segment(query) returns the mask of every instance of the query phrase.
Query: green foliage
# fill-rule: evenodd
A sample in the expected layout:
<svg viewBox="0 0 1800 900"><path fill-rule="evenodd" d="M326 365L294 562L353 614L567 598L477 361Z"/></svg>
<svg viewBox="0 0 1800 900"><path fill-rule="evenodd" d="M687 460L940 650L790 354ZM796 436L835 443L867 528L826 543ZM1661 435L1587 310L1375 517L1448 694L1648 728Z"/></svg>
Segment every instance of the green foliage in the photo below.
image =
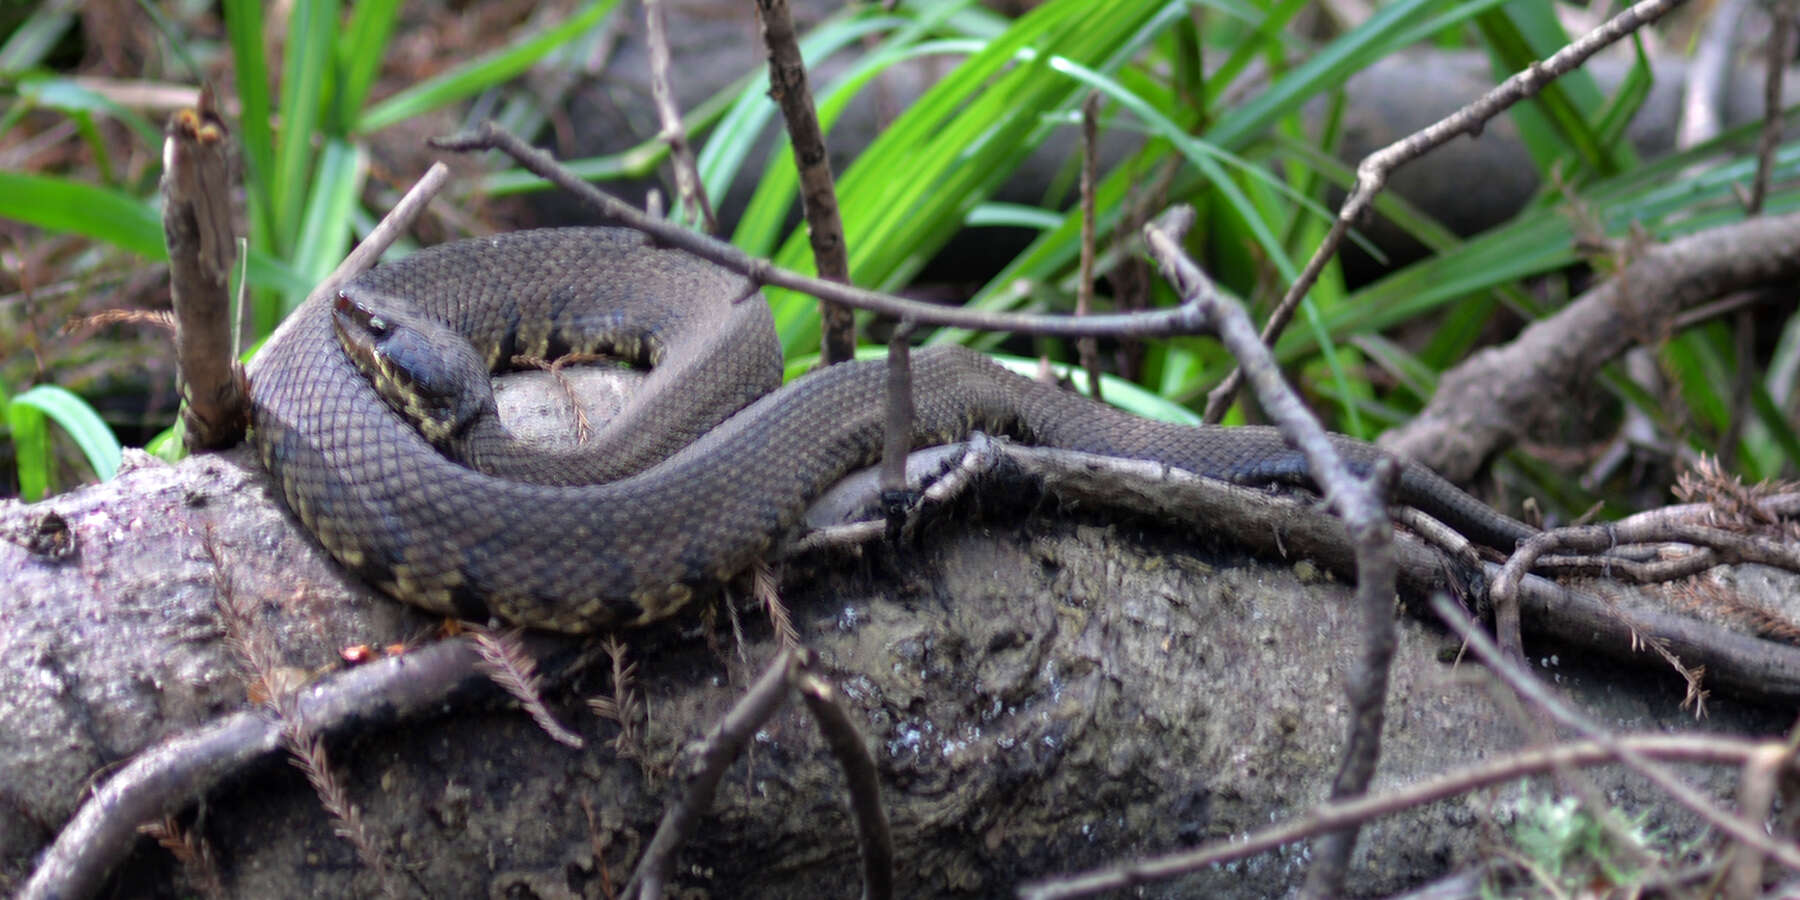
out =
<svg viewBox="0 0 1800 900"><path fill-rule="evenodd" d="M255 332L264 336L342 259L359 224L374 220L360 202L368 166L367 135L399 120L461 101L507 81L550 52L595 29L618 1L591 2L565 21L370 105L367 99L394 28L399 4L391 0L356 4L348 15L331 0L299 0L291 11L289 39L281 48L281 78L273 79L264 46L263 3L227 0L223 9L241 112L233 131L242 145L250 223L248 272ZM0 45L0 82L11 96L0 125L13 128L28 110L51 109L73 118L102 169L104 187L77 176L0 172L0 216L49 230L78 234L155 261L167 260L154 182L121 185L109 174L108 151L91 126L96 115L126 123L144 149L160 155L161 133L141 117L95 94L72 78L44 72L38 68L75 19L57 3L41 8ZM13 424L23 480L29 467L35 480L48 464L27 460L45 447L41 417L14 398L22 426ZM70 424L81 418L60 401L51 415L72 432L104 478L103 453Z"/></svg>
<svg viewBox="0 0 1800 900"><path fill-rule="evenodd" d="M73 393L54 385L38 385L8 399L0 389L0 407L5 409L5 421L14 447L21 497L29 503L44 497L53 482L54 459L51 449L51 433L47 423L54 422L72 438L98 479L110 479L118 469L122 453L119 442L91 406Z"/></svg>
<svg viewBox="0 0 1800 900"><path fill-rule="evenodd" d="M1419 43L1480 49L1500 78L1568 43L1548 0L1395 0L1343 33L1317 41L1292 26L1304 0L1183 2L1179 0L1050 0L1012 21L968 0L912 0L892 9L850 4L802 38L809 65L854 47L852 64L813 87L827 129L850 104L871 104L878 75L899 62L933 56L956 64L840 172L837 185L854 279L865 287L903 286L956 231L1006 225L1033 228L1037 238L967 301L979 309L1066 310L1072 306L1079 231L1072 158L1037 205L995 201L996 192L1050 137L1077 132L1079 103L1092 92L1103 98L1102 129L1141 138L1141 149L1103 171L1096 191L1103 267L1126 254L1141 214L1183 201L1200 210L1195 247L1222 290L1263 311L1286 288L1325 232L1353 169L1335 157L1345 82L1372 64ZM1372 283L1352 288L1330 263L1275 350L1337 429L1368 435L1417 411L1444 372L1516 318L1550 313L1574 266L1616 267L1623 259L1586 258L1576 247L1643 234L1658 241L1743 218L1734 190L1753 170L1745 129L1671 157L1644 164L1621 136L1654 80L1639 46L1637 65L1609 97L1585 71L1566 76L1510 112L1545 187L1525 212L1483 233L1461 239L1388 192L1376 207L1435 252ZM375 215L362 206L371 135L388 125L489 92L535 64L575 53L614 12L615 0L584 4L565 18L385 97L373 97L380 64L395 33L399 3L299 0L290 14L287 43L270 53L262 3L228 0L222 6L237 90L251 224L249 273L257 333L266 335ZM97 178L0 172L0 215L94 239L155 260L163 255L152 186L114 170L94 123L117 120L144 144L158 140L150 124L44 66L74 20L68 4L49 3L0 43L0 82L9 97L0 130L15 127L27 110L51 110L70 119L96 159ZM1645 396L1610 367L1600 381L1625 405L1637 408L1698 448L1710 448L1729 427L1738 360L1729 328L1710 326L1675 335L1658 348L1678 401ZM753 71L684 114L708 190L715 198L740 174L776 113L763 71ZM798 192L791 151L782 136L732 237L741 247L804 271L813 265L802 229L794 227ZM1165 416L1198 400L1233 363L1209 340L1177 339L1148 348L1142 384ZM1773 378L1753 389L1736 456L1750 478L1776 474L1800 461L1800 439ZM663 144L655 141L570 165L594 180L648 177L667 161ZM813 300L771 291L789 357L803 361L818 345ZM1584 508L1596 497L1539 465L1506 469L1525 491ZM1800 367L1800 318L1783 326L1773 372ZM511 169L481 177L479 192L537 190L536 180ZM1777 153L1776 185L1800 176L1800 143ZM944 329L927 338L993 348L1005 338ZM543 113L501 103L501 119L530 126ZM1791 188L1770 199L1770 213L1800 206ZM1152 285L1151 303L1173 302L1165 287ZM1423 339L1394 340L1398 328Z"/></svg>
<svg viewBox="0 0 1800 900"><path fill-rule="evenodd" d="M548 54L596 28L613 10L618 0L590 3L566 20L534 34L523 35L497 51L469 60L372 104L367 99L395 26L400 5L392 0L355 4L347 19L337 3L320 0L296 3L290 17L289 40L283 47L281 79L272 81L260 37L264 33L263 4L249 0L227 0L223 7L237 73L237 95L243 111L238 128L246 161L246 191L252 213L251 246L286 261L297 277L294 283L258 293L254 316L257 334L266 334L305 297L309 287L330 272L349 245L358 222L374 218L359 205L368 166L367 136L400 121L468 99L511 79Z"/></svg>
<svg viewBox="0 0 1800 900"><path fill-rule="evenodd" d="M1645 828L1646 814L1627 819L1614 813L1623 826L1618 833L1609 830L1573 797L1534 796L1529 790L1519 799L1509 832L1517 850L1540 877L1549 879L1554 887L1572 894L1585 893L1597 884L1629 885L1638 866L1632 862L1632 856L1656 849L1656 836ZM1621 838L1631 843L1630 848L1618 845Z"/></svg>

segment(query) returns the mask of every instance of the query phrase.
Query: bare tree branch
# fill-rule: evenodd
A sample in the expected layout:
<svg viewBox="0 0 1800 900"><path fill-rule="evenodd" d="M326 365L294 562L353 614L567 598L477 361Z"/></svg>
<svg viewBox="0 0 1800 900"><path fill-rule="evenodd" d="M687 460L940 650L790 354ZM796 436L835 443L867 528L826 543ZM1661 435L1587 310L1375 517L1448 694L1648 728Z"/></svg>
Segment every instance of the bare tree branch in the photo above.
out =
<svg viewBox="0 0 1800 900"><path fill-rule="evenodd" d="M175 334L184 441L192 449L216 449L235 445L242 439L248 424L249 406L242 372L234 353L234 324L230 315L229 276L238 251L231 207L233 172L230 134L214 107L211 88L202 88L195 108L176 111L167 124L164 143L163 226L170 259L170 286L177 326Z"/></svg>
<svg viewBox="0 0 1800 900"><path fill-rule="evenodd" d="M646 36L652 81L652 96L661 124L660 137L670 148L680 203L684 213L703 226L708 234L716 232L718 227L715 215L700 178L691 148L686 139L685 128L674 100L670 71L671 67L666 15L662 0L645 0Z"/></svg>
<svg viewBox="0 0 1800 900"><path fill-rule="evenodd" d="M1220 296L1203 273L1180 249L1179 238L1193 218L1192 209L1177 206L1144 228L1145 239L1164 276L1182 296L1184 305L1198 308L1247 374L1258 399L1290 443L1302 449L1313 479L1348 526L1355 547L1358 603L1363 611L1363 645L1355 670L1346 679L1351 721L1344 757L1332 789L1333 800L1362 794L1373 775L1378 757L1390 666L1396 641L1390 609L1398 573L1391 523L1371 484L1352 476L1324 431L1282 376L1267 346L1259 339L1244 310ZM1316 897L1339 895L1357 832L1350 827L1322 844L1302 893ZM1373 482L1390 485L1395 473L1391 462L1377 466Z"/></svg>
<svg viewBox="0 0 1800 900"><path fill-rule="evenodd" d="M885 900L893 896L894 853L888 821L880 800L879 772L862 736L838 699L838 692L828 682L801 667L795 671L795 687L817 723L821 733L846 775L852 813L864 866L864 900Z"/></svg>
<svg viewBox="0 0 1800 900"><path fill-rule="evenodd" d="M1358 165L1356 182L1326 237L1265 323L1262 340L1272 345L1340 245L1349 228L1364 215L1395 169L1462 134L1478 135L1487 122L1510 107L1540 91L1545 85L1585 62L1593 54L1655 20L1681 4L1684 0L1642 0L1544 60L1518 72L1482 97L1437 122L1368 156ZM1210 394L1203 421L1217 423L1234 400L1242 382L1241 369L1235 371Z"/></svg>
<svg viewBox="0 0 1800 900"><path fill-rule="evenodd" d="M435 147L460 152L488 149L500 149L524 167L591 204L602 217L640 231L668 246L677 247L762 283L787 288L898 319L912 319L920 324L1069 337L1096 335L1148 337L1200 333L1203 320L1198 312L1186 306L1140 313L1096 315L1082 318L1011 313L992 313L921 302L802 275L775 266L729 244L650 217L560 168L552 157L489 122L470 132L431 141Z"/></svg>
<svg viewBox="0 0 1800 900"><path fill-rule="evenodd" d="M701 814L710 807L717 788L729 766L742 753L756 731L776 713L789 697L790 671L806 651L790 650L781 652L745 694L703 740L685 750L684 770L676 775L683 788L680 800L669 807L621 895L626 899L659 900L673 870L675 854L697 825Z"/></svg>
<svg viewBox="0 0 1800 900"><path fill-rule="evenodd" d="M783 112L799 172L802 204L816 267L821 278L848 285L850 280L845 240L829 160L799 47L788 0L755 0L768 53L771 94ZM854 358L856 338L854 317L847 306L821 297L821 357L826 366Z"/></svg>
<svg viewBox="0 0 1800 900"><path fill-rule="evenodd" d="M1092 895L1172 878L1214 865L1246 858L1307 838L1522 777L1546 773L1561 767L1601 765L1616 762L1619 749L1648 758L1675 762L1738 766L1780 744L1717 736L1636 735L1615 737L1611 746L1593 741L1530 750L1490 761L1391 792L1321 805L1301 818L1248 835L1242 839L1024 886L1019 895L1030 900L1055 900Z"/></svg>
<svg viewBox="0 0 1800 900"><path fill-rule="evenodd" d="M1526 701L1550 714L1555 720L1595 741L1622 763L1646 777L1679 803L1742 843L1772 857L1788 868L1800 870L1800 846L1771 839L1759 825L1723 810L1666 767L1649 758L1559 699L1540 681L1504 655L1494 643L1466 613L1447 598L1440 596L1433 599L1432 608L1466 643L1472 653Z"/></svg>
<svg viewBox="0 0 1800 900"><path fill-rule="evenodd" d="M1467 480L1482 462L1519 437L1546 395L1568 390L1629 346L1657 339L1677 312L1729 292L1800 275L1800 217L1800 213L1742 221L1690 235L1647 250L1609 280L1580 296L1555 314L1530 325L1509 344L1483 350L1445 374L1427 407L1412 421L1382 436L1382 445L1399 456L1422 462L1454 481Z"/></svg>

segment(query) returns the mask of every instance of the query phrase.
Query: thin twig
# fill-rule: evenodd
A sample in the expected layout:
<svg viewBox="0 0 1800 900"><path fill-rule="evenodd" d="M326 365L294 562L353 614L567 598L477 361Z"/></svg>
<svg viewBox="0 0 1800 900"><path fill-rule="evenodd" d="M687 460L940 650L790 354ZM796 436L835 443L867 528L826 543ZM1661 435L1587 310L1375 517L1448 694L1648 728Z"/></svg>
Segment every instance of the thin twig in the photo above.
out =
<svg viewBox="0 0 1800 900"><path fill-rule="evenodd" d="M753 735L782 707L790 693L790 670L806 657L806 650L781 652L746 693L700 742L684 749L677 777L684 788L680 800L669 806L621 896L646 900L659 900L673 871L675 854L698 824L701 814L711 806L714 793L728 768L744 750Z"/></svg>
<svg viewBox="0 0 1800 900"><path fill-rule="evenodd" d="M1782 0L1772 4L1773 26L1766 40L1764 96L1764 118L1758 141L1758 164L1752 183L1746 209L1747 214L1754 216L1762 211L1771 177L1775 151L1780 142L1781 131L1783 83L1787 65L1792 56L1797 27L1795 6L1792 0Z"/></svg>
<svg viewBox="0 0 1800 900"><path fill-rule="evenodd" d="M821 278L848 285L850 281L846 244L829 160L787 0L755 0L768 53L770 93L782 110L799 172L801 200L816 268ZM856 340L854 318L849 308L821 297L821 356L826 366L853 359Z"/></svg>
<svg viewBox="0 0 1800 900"><path fill-rule="evenodd" d="M1371 483L1353 477L1326 434L1283 378L1271 354L1241 308L1225 299L1180 247L1180 237L1194 216L1188 207L1175 207L1144 228L1146 242L1162 273L1187 304L1199 309L1249 378L1258 400L1289 441L1303 452L1312 478L1347 525L1355 548L1358 604L1363 612L1361 654L1347 680L1350 723L1344 758L1332 786L1332 799L1355 796L1367 789L1378 759L1390 667L1396 642L1390 609L1399 570L1390 520ZM1320 847L1302 894L1319 897L1339 895L1357 834L1354 827L1332 837ZM1391 461L1377 465L1373 481L1390 485L1395 473Z"/></svg>
<svg viewBox="0 0 1800 900"><path fill-rule="evenodd" d="M1769 855L1788 868L1800 871L1800 847L1770 838L1757 823L1749 822L1720 808L1668 768L1652 760L1564 702L1526 670L1509 659L1461 608L1441 595L1432 599L1432 610L1467 643L1469 650L1514 691L1561 723L1600 744L1625 765L1647 778L1679 803L1739 841Z"/></svg>
<svg viewBox="0 0 1800 900"><path fill-rule="evenodd" d="M802 643L790 612L780 597L779 581L767 561L759 560L752 566L753 594L763 606L768 615L780 650L799 650Z"/></svg>
<svg viewBox="0 0 1800 900"><path fill-rule="evenodd" d="M1680 311L1732 291L1791 279L1800 274L1800 212L1746 220L1680 237L1640 252L1629 265L1553 314L1528 326L1510 343L1481 351L1442 375L1437 390L1419 416L1383 436L1382 445L1399 456L1423 463L1453 481L1466 480L1478 465L1512 442L1537 415L1547 397L1584 381L1608 361L1634 345L1667 333L1668 321Z"/></svg>
<svg viewBox="0 0 1800 900"><path fill-rule="evenodd" d="M347 787L332 768L322 736L307 729L302 723L290 720L291 727L285 730L285 743L290 755L290 762L302 771L323 807L332 819L334 833L352 846L365 867L370 870L385 896L399 896L392 886L390 869L385 854L377 846L364 820L360 809L351 801Z"/></svg>
<svg viewBox="0 0 1800 900"><path fill-rule="evenodd" d="M140 826L140 832L150 837L171 854L180 863L188 887L203 896L210 898L225 898L229 896L225 891L212 847L197 830L183 827L177 818L171 815L158 822Z"/></svg>
<svg viewBox="0 0 1800 900"><path fill-rule="evenodd" d="M325 298L333 296L343 284L374 265L388 248L412 226L424 209L450 178L450 170L446 164L437 161L344 259L333 272L314 287L304 302L308 304L320 302ZM273 344L279 340L279 336L302 317L288 316L265 343ZM248 376L255 379L261 360L266 359L267 354L258 354L248 365Z"/></svg>
<svg viewBox="0 0 1800 900"><path fill-rule="evenodd" d="M430 141L435 147L458 152L498 149L525 168L592 205L603 218L643 232L660 243L683 250L745 276L758 283L786 288L897 319L914 319L918 324L1065 337L1094 336L1125 336L1150 337L1200 333L1204 318L1189 306L1136 313L1094 315L1082 318L1014 313L994 313L928 303L800 275L753 256L725 242L650 217L567 172L551 156L489 122L469 132Z"/></svg>
<svg viewBox="0 0 1800 900"><path fill-rule="evenodd" d="M1539 534L1521 543L1494 579L1489 595L1494 605L1497 642L1510 659L1523 661L1518 589L1526 573L1540 565L1553 550L1605 555L1586 558L1556 560L1556 569L1584 571L1609 578L1644 583L1672 580L1729 562L1752 562L1800 572L1800 548L1788 541L1738 532L1661 514L1637 516L1622 522L1557 529ZM1621 552L1632 545L1686 543L1698 549L1685 555L1642 562L1622 557Z"/></svg>
<svg viewBox="0 0 1800 900"><path fill-rule="evenodd" d="M1079 269L1075 315L1079 317L1091 315L1094 290L1094 266L1096 233L1095 188L1097 177L1097 133L1100 96L1097 91L1089 93L1082 106L1082 165L1080 181L1081 226ZM1078 358L1088 377L1090 396L1102 400L1102 394L1097 341L1094 337L1084 337L1077 340Z"/></svg>
<svg viewBox="0 0 1800 900"><path fill-rule="evenodd" d="M231 211L232 177L230 134L214 107L211 88L201 89L196 108L180 110L170 117L164 136L165 171L161 183L164 233L170 260L170 287L177 327L175 335L184 442L191 449L221 449L239 444L248 425L249 407L243 375L234 353L228 277L238 248Z"/></svg>
<svg viewBox="0 0 1800 900"><path fill-rule="evenodd" d="M1628 857L1625 861L1636 870L1632 879L1635 883L1664 874L1662 864L1643 845L1642 840L1606 798L1597 784L1584 772L1573 766L1560 766L1555 769L1557 783L1565 792L1570 793L1605 832L1617 851ZM1540 709L1528 708L1521 698L1490 675L1483 679L1495 704L1519 727L1520 732L1530 736L1531 743L1540 746L1551 746L1558 742L1553 721ZM1459 650L1459 662L1463 651Z"/></svg>
<svg viewBox="0 0 1800 900"><path fill-rule="evenodd" d="M702 225L708 234L718 231L716 218L698 171L673 94L670 72L671 67L666 18L663 0L645 0L646 40L651 71L652 98L660 120L661 130L659 136L670 148L680 203L684 212Z"/></svg>
<svg viewBox="0 0 1800 900"><path fill-rule="evenodd" d="M916 327L911 320L904 320L896 328L887 347L886 415L883 452L881 463L880 486L884 494L893 497L903 494L906 488L906 458L912 447L912 435L915 412L910 360L910 342Z"/></svg>
<svg viewBox="0 0 1800 900"><path fill-rule="evenodd" d="M796 680L794 685L818 725L821 734L845 773L848 784L852 817L855 824L864 870L863 900L886 900L894 895L894 852L889 824L880 800L879 777L875 762L855 725L840 703L838 692L827 682L801 665L794 670Z"/></svg>
<svg viewBox="0 0 1800 900"><path fill-rule="evenodd" d="M1030 900L1056 900L1093 895L1176 877L1223 863L1250 857L1314 836L1523 777L1547 773L1560 767L1601 765L1618 761L1614 751L1622 749L1643 757L1673 762L1741 766L1755 754L1779 744L1720 736L1656 735L1615 736L1611 746L1593 741L1529 750L1489 761L1387 793L1320 805L1301 818L1250 834L1242 839L1023 886L1019 895Z"/></svg>
<svg viewBox="0 0 1800 900"><path fill-rule="evenodd" d="M1477 137L1488 121L1515 104L1538 93L1546 84L1585 62L1593 54L1655 20L1681 4L1684 0L1642 0L1546 59L1526 67L1477 100L1438 121L1366 157L1358 166L1355 185L1325 238L1272 313L1263 330L1263 341L1272 345L1336 251L1350 227L1364 215L1395 169L1464 133ZM1243 380L1240 355L1240 367L1210 394L1203 421L1216 424L1234 400Z"/></svg>
<svg viewBox="0 0 1800 900"><path fill-rule="evenodd" d="M611 661L612 697L591 697L585 702L595 715L617 722L621 731L609 744L620 759L644 759L641 720L648 710L636 689L637 662L629 660L628 646L615 635L608 635L601 647Z"/></svg>
<svg viewBox="0 0 1800 900"><path fill-rule="evenodd" d="M522 629L514 628L496 632L483 629L473 631L474 644L483 658L478 668L524 707L530 717L551 739L577 750L585 745L583 739L560 723L545 703L536 669L536 661L524 647L521 639Z"/></svg>
<svg viewBox="0 0 1800 900"><path fill-rule="evenodd" d="M571 365L580 365L605 360L604 355L587 353L572 353L550 361L536 356L514 355L510 361L513 366L533 368L548 373L558 385L569 406L575 427L575 445L585 445L593 431L579 390L563 369Z"/></svg>
<svg viewBox="0 0 1800 900"><path fill-rule="evenodd" d="M1800 548L1790 542L1662 517L1650 517L1620 523L1559 529L1541 533L1522 543L1502 568L1490 591L1497 608L1512 605L1522 578L1546 555L1555 549L1597 554L1633 544L1660 543L1685 543L1701 549L1691 556L1663 560L1651 566L1605 557L1590 564L1610 574L1613 567L1637 581L1645 574L1655 574L1664 578L1679 577L1717 565L1732 562L1751 562L1800 572ZM1511 659L1523 659L1515 617L1509 619L1499 638Z"/></svg>
<svg viewBox="0 0 1800 900"><path fill-rule="evenodd" d="M109 871L126 855L137 836L136 826L176 811L254 761L281 748L286 723L259 710L247 710L221 718L197 730L173 738L139 754L94 791L57 836L20 894L21 898L92 896ZM367 724L371 710L398 717L437 712L451 691L479 675L473 669L479 657L469 641L445 641L402 656L391 657L345 671L307 687L288 704L287 719L304 721L310 734L323 735L353 723Z"/></svg>
<svg viewBox="0 0 1800 900"><path fill-rule="evenodd" d="M1796 748L1800 746L1800 728L1795 728L1782 745L1763 748L1745 762L1739 784L1738 807L1746 819L1753 822L1763 822L1767 820L1784 773L1794 766ZM1735 847L1727 866L1725 895L1730 898L1746 900L1760 895L1764 870L1763 856L1740 845Z"/></svg>

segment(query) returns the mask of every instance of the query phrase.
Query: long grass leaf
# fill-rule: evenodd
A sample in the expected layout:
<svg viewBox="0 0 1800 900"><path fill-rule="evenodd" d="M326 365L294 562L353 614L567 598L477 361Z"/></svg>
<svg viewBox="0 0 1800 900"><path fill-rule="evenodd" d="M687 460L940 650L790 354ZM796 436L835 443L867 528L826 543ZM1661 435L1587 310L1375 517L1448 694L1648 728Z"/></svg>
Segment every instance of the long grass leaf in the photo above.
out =
<svg viewBox="0 0 1800 900"><path fill-rule="evenodd" d="M26 502L35 502L43 498L49 490L52 458L47 422L42 411L28 405L16 405L9 403L5 409L7 421L12 439L21 498Z"/></svg>
<svg viewBox="0 0 1800 900"><path fill-rule="evenodd" d="M54 0L40 6L21 22L0 46L0 73L17 73L40 66L53 48L63 37L74 23L80 4L71 0Z"/></svg>
<svg viewBox="0 0 1800 900"><path fill-rule="evenodd" d="M57 75L33 75L19 78L13 85L21 100L36 106L50 108L71 114L81 112L98 113L109 117L130 128L145 149L159 148L162 142L162 132L138 113L86 87L75 78Z"/></svg>
<svg viewBox="0 0 1800 900"><path fill-rule="evenodd" d="M1656 79L1641 34L1633 33L1634 63L1602 111L1595 130L1603 146L1611 147L1626 140L1627 130L1648 98Z"/></svg>
<svg viewBox="0 0 1800 900"><path fill-rule="evenodd" d="M0 216L54 231L79 234L112 244L150 259L166 259L160 213L151 203L121 191L52 176L16 172L0 171Z"/></svg>
<svg viewBox="0 0 1800 900"><path fill-rule="evenodd" d="M1128 380L1110 374L1102 373L1102 395L1106 403L1147 418L1186 425L1199 425L1202 419L1190 409L1159 396ZM1018 374L1033 378L1037 378L1044 364L1040 359L1001 354L990 354L990 358ZM1053 362L1048 365L1053 377L1071 383L1080 394L1089 395L1085 374L1075 365ZM784 379L793 380L816 368L820 358L815 354L792 357L784 366ZM887 350L883 347L863 346L856 349L855 358L859 360L884 360Z"/></svg>
<svg viewBox="0 0 1800 900"><path fill-rule="evenodd" d="M350 243L352 219L367 171L367 153L362 147L336 138L325 141L305 208L306 212L294 258L294 267L305 282L314 284L329 274L342 258ZM305 297L309 289L287 292L284 307L290 312ZM269 333L275 323L258 321L258 333Z"/></svg>
<svg viewBox="0 0 1800 900"><path fill-rule="evenodd" d="M335 133L344 134L351 132L383 61L398 17L400 0L362 0L353 5L350 20L337 47L336 63L340 74L334 107Z"/></svg>
<svg viewBox="0 0 1800 900"><path fill-rule="evenodd" d="M784 136L779 141L733 234L732 242L751 253L764 256L783 238L782 231L798 193L798 176L791 145ZM979 51L981 43L970 40L941 40L909 45L897 40L859 60L855 67L821 91L817 104L820 124L827 134L846 108L875 77L892 65L908 60L943 54L964 55Z"/></svg>
<svg viewBox="0 0 1800 900"><path fill-rule="evenodd" d="M863 284L887 288L910 277L963 221L969 210L986 198L1057 125L1046 116L1072 109L1081 91L1074 81L1044 77L1049 57L1061 56L1099 71L1114 70L1187 9L1183 4L1142 0L1094 6L1082 0L1052 0L1020 18L999 38L928 90L865 151L840 179L839 193L854 279ZM770 292L786 347L808 348L818 337L805 300ZM793 234L776 257L784 265L809 268L811 260L801 237Z"/></svg>
<svg viewBox="0 0 1800 900"><path fill-rule="evenodd" d="M873 49L860 55L850 71L816 90L819 124L827 135L841 110L843 92L855 93L871 71L883 69L896 60L895 52L914 42L926 30L938 23L965 0L934 8L927 16L917 20L891 16L867 16L823 23L800 40L800 51L810 71L843 48L885 31L895 32ZM765 71L743 81L735 98L695 160L709 196L723 197L737 178L737 173L776 114L775 105L768 95L768 79ZM746 222L758 222L768 217L758 211L758 197L775 190L769 187L769 178L781 173L791 185L795 177L791 156L774 153L750 205L751 211L741 217L733 239L735 243L768 230L763 226ZM774 238L754 242L764 249L749 252L766 253ZM785 161L785 169L773 160L779 156ZM786 148L785 134L776 141Z"/></svg>
<svg viewBox="0 0 1800 900"><path fill-rule="evenodd" d="M62 387L54 385L38 385L14 396L8 404L9 420L21 409L32 409L55 422L72 437L100 481L110 479L117 472L122 454L122 448L111 430L88 403ZM15 436L19 431L16 419L14 425Z"/></svg>
<svg viewBox="0 0 1800 900"><path fill-rule="evenodd" d="M1627 170L1636 160L1628 143L1605 144L1594 124L1603 121L1604 99L1590 74L1578 69L1545 85L1532 99L1511 111L1527 146L1543 172L1549 172L1560 160L1575 163L1575 170L1564 165L1564 176L1586 179L1595 175L1608 175ZM1548 0L1517 0L1480 14L1475 22L1494 60L1497 77L1510 76L1568 44L1568 38Z"/></svg>
<svg viewBox="0 0 1800 900"><path fill-rule="evenodd" d="M1763 385L1757 383L1751 392L1752 410L1756 416L1755 427L1746 430L1746 455L1756 464L1756 474L1767 479L1792 474L1800 464L1800 424L1788 416L1774 400Z"/></svg>
<svg viewBox="0 0 1800 900"><path fill-rule="evenodd" d="M274 234L272 181L275 172L271 84L262 38L264 27L262 3L257 0L222 0L224 18L232 54L232 61L240 109L237 133L244 151L249 212L253 222L250 237L253 247L269 250Z"/></svg>
<svg viewBox="0 0 1800 900"><path fill-rule="evenodd" d="M1417 37L1413 29L1440 0L1404 0L1380 8L1366 22L1311 54L1306 61L1274 79L1266 90L1221 112L1203 136L1212 146L1229 151L1241 150L1281 118L1296 113L1313 96L1338 86L1366 65ZM1070 210L1061 227L1038 238L979 291L969 305L981 308L1004 308L1014 283L1041 281L1072 265L1078 251L1079 215ZM1112 231L1143 169L1139 163L1118 167L1104 178L1097 192L1098 224L1102 234ZM1458 5L1452 12L1432 20L1437 27L1446 27L1501 1L1477 0ZM1191 175L1171 193L1184 196L1198 179Z"/></svg>
<svg viewBox="0 0 1800 900"><path fill-rule="evenodd" d="M532 37L454 68L418 84L400 91L364 111L355 126L355 133L367 134L412 117L473 95L520 74L548 53L594 27L617 6L618 0L597 0L569 19Z"/></svg>
<svg viewBox="0 0 1800 900"><path fill-rule="evenodd" d="M291 9L284 55L280 98L281 127L277 137L272 192L273 221L275 225L273 246L283 255L290 255L300 240L299 227L305 213L304 199L309 188L307 175L312 166L315 139L323 111L323 104L330 91L339 6L335 0L298 0Z"/></svg>
<svg viewBox="0 0 1800 900"><path fill-rule="evenodd" d="M52 176L0 171L0 216L52 231L83 235L155 261L165 261L167 257L159 211L151 203L124 192ZM253 249L248 262L251 284L278 289L307 288L310 284L286 266Z"/></svg>

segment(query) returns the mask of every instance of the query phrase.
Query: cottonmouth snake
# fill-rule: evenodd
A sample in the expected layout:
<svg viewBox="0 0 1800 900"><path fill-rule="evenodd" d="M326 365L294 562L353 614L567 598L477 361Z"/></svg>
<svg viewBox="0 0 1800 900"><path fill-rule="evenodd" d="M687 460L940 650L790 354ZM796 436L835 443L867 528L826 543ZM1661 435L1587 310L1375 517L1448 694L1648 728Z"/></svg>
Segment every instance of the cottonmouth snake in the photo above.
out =
<svg viewBox="0 0 1800 900"><path fill-rule="evenodd" d="M885 372L881 363L846 363L777 388L781 358L766 305L743 278L679 251L654 248L635 233L609 229L560 229L522 232L437 246L355 277L334 300L303 306L263 349L252 371L255 440L288 505L337 560L387 593L436 612L574 632L654 620L679 611L695 586L735 575L794 525L808 502L847 471L875 460L882 442ZM1148 421L1012 373L964 348L932 347L914 353L915 445L952 440L975 428L1049 446L1149 460L1240 483L1306 482L1304 460L1271 428L1188 427ZM521 353L548 356L597 346L657 363L642 391L587 451L559 455L519 448L494 422L485 372ZM1531 532L1416 464L1401 464L1398 499L1432 514L1481 543L1506 549ZM346 350L337 328L351 341L373 341L398 369L364 373ZM1340 437L1336 443L1353 468L1365 470L1383 451ZM491 475L440 454L446 445L471 457ZM384 398L417 406L404 415Z"/></svg>

